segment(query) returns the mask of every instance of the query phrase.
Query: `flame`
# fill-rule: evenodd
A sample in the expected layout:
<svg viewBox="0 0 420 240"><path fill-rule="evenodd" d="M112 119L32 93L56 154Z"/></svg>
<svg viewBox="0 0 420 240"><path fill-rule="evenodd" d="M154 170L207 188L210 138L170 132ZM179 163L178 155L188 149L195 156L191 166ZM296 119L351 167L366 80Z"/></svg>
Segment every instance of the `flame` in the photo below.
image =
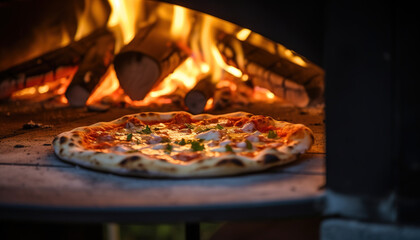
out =
<svg viewBox="0 0 420 240"><path fill-rule="evenodd" d="M115 71L113 67L110 67L107 72L98 84L97 88L92 92L88 99L86 103L88 105L100 100L104 97L113 94L120 87Z"/></svg>
<svg viewBox="0 0 420 240"><path fill-rule="evenodd" d="M206 103L204 110L207 111L211 110L212 108L213 110L214 104L214 100L213 98L209 98Z"/></svg>
<svg viewBox="0 0 420 240"><path fill-rule="evenodd" d="M186 8L180 6L174 5L172 22L171 29L171 34L176 38L182 37L183 33L189 32L188 31L184 29L187 25L186 10Z"/></svg>
<svg viewBox="0 0 420 240"><path fill-rule="evenodd" d="M109 19L107 24L108 28L112 31L116 37L116 51L118 51L124 44L128 44L134 37L136 32L136 21L138 17L142 14L142 7L143 5L142 0L109 0L111 7L112 11Z"/></svg>
<svg viewBox="0 0 420 240"><path fill-rule="evenodd" d="M84 37L106 24L108 17L106 13L106 5L100 0L85 0L84 5L83 12L78 14L78 23L77 30L75 35L74 40L79 40Z"/></svg>
<svg viewBox="0 0 420 240"><path fill-rule="evenodd" d="M241 29L236 35L237 39L242 40L240 41L245 41L251 33L251 30L249 29L243 28L245 29Z"/></svg>
<svg viewBox="0 0 420 240"><path fill-rule="evenodd" d="M116 101L122 101L134 106L144 106L154 103L160 104L171 103L171 96L175 94L185 94L195 86L197 82L206 76L210 76L213 83L219 88L227 87L233 92L238 90L243 82L247 82L250 76L243 72L245 68L246 62L242 42L246 41L271 53L280 55L301 66L306 67L305 60L290 50L279 44L265 38L249 29L240 27L220 19L179 6L158 2L139 0L108 0L111 7L111 14L106 25L114 34L116 38L116 44L115 49L116 53L134 38L137 30L146 25L159 20L170 21L169 31L173 40L170 44L174 44L189 54L188 58L148 93L142 101L133 101L126 95L120 86L114 68L111 66L89 98L86 104L90 104L100 101L107 96ZM92 2L88 1L85 11L80 15L80 21L75 38L79 38L92 30L92 21L87 18L88 13L94 14L94 18L101 20L102 16L95 9L99 0L93 0ZM217 47L218 41L217 35L221 32L234 36L237 40L231 42L232 50L235 55L235 64L231 64ZM263 88L255 87L253 91L253 97L267 101L278 99L271 91ZM34 89L27 89L26 92L49 92L49 87L39 87ZM207 102L205 110L212 109L215 100L211 97ZM152 8L153 14L145 11ZM232 81L232 77L237 80Z"/></svg>

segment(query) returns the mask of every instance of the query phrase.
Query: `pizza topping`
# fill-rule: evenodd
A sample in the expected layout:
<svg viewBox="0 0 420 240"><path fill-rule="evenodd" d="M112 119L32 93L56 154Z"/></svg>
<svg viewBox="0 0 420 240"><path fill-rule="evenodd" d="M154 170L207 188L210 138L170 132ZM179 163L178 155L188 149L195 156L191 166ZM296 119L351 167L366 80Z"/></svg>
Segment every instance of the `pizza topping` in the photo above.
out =
<svg viewBox="0 0 420 240"><path fill-rule="evenodd" d="M277 138L277 133L275 131L271 130L269 130L268 133L267 137L272 139Z"/></svg>
<svg viewBox="0 0 420 240"><path fill-rule="evenodd" d="M139 132L139 133L146 134L151 134L152 132L149 126L150 125L145 125L147 126L140 131Z"/></svg>
<svg viewBox="0 0 420 240"><path fill-rule="evenodd" d="M172 120L158 121L144 121L129 119L123 124L91 129L87 135L88 148L99 150L106 152L112 151L116 152L131 153L138 152L152 157L157 159L189 161L196 160L204 155L208 157L215 157L230 153L234 153L245 156L251 157L257 155L259 151L268 148L277 148L287 143L283 140L279 142L286 133L290 135L288 129L281 130L272 123L272 118L262 116L242 117L211 118L198 121L191 119L190 115L186 114L182 114L178 117L175 116Z"/></svg>
<svg viewBox="0 0 420 240"><path fill-rule="evenodd" d="M162 137L158 136L160 135L150 134L150 138L147 139L147 143L152 144L160 143L162 141Z"/></svg>
<svg viewBox="0 0 420 240"><path fill-rule="evenodd" d="M248 150L252 150L253 149L253 145L252 144L249 140L245 140L246 146L246 147Z"/></svg>
<svg viewBox="0 0 420 240"><path fill-rule="evenodd" d="M176 141L175 143L182 146L187 144L186 143L186 142L184 138L182 138L181 141Z"/></svg>
<svg viewBox="0 0 420 240"><path fill-rule="evenodd" d="M130 132L127 136L127 141L131 141L133 136L132 132L131 134Z"/></svg>
<svg viewBox="0 0 420 240"><path fill-rule="evenodd" d="M247 122L249 123L244 124L242 128L240 129L244 132L246 132L250 133L254 131L255 127L254 123L252 122Z"/></svg>
<svg viewBox="0 0 420 240"><path fill-rule="evenodd" d="M165 150L164 149L165 153L169 153L167 154L171 153L172 149L173 151L173 146L168 143L167 145L166 143Z"/></svg>
<svg viewBox="0 0 420 240"><path fill-rule="evenodd" d="M199 144L201 143L197 141L192 141L191 144L191 150L194 151L201 151L205 149L203 148L205 148L203 144Z"/></svg>
<svg viewBox="0 0 420 240"><path fill-rule="evenodd" d="M127 122L125 125L125 128L131 130L135 129L136 126L131 122Z"/></svg>
<svg viewBox="0 0 420 240"><path fill-rule="evenodd" d="M223 146L224 146L231 143L233 141L226 139L228 140L225 140L219 143L221 144L218 145Z"/></svg>
<svg viewBox="0 0 420 240"><path fill-rule="evenodd" d="M246 141L253 142L257 142L259 141L259 137L258 137L261 133L257 131L256 132L246 137Z"/></svg>
<svg viewBox="0 0 420 240"><path fill-rule="evenodd" d="M209 130L209 131L202 133L196 135L196 139L197 138L205 140L220 140L221 135L219 131L215 130Z"/></svg>
<svg viewBox="0 0 420 240"><path fill-rule="evenodd" d="M228 143L226 146L225 144L225 148L226 152L234 152L232 146L231 147Z"/></svg>
<svg viewBox="0 0 420 240"><path fill-rule="evenodd" d="M114 137L110 135L101 135L97 137L96 141L100 143L103 142L109 142L114 141Z"/></svg>

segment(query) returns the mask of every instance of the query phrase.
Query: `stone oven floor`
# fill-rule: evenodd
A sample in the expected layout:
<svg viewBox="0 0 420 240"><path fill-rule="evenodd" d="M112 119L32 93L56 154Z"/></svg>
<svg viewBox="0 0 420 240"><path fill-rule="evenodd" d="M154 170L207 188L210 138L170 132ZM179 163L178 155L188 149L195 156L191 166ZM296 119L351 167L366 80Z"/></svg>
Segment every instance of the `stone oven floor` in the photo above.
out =
<svg viewBox="0 0 420 240"><path fill-rule="evenodd" d="M81 168L61 161L53 154L51 143L55 135L79 126L89 125L101 121L109 121L125 115L145 111L165 111L180 110L179 108L167 106L137 109L123 108L112 108L105 112L90 112L83 108L63 108L51 110L23 111L0 108L0 213L1 219L32 220L60 220L90 222L139 222L194 221L216 221L250 219L268 219L295 216L316 215L320 212L323 197L325 180L325 135L324 112L322 108L299 108L283 107L270 104L260 104L241 109L230 109L209 112L215 114L236 111L246 111L256 114L267 114L276 119L305 124L313 130L315 135L315 145L305 154L301 155L298 161L285 166L258 173L230 177L195 179L151 179L120 176ZM43 127L23 130L23 125L31 120L36 123L41 123Z"/></svg>

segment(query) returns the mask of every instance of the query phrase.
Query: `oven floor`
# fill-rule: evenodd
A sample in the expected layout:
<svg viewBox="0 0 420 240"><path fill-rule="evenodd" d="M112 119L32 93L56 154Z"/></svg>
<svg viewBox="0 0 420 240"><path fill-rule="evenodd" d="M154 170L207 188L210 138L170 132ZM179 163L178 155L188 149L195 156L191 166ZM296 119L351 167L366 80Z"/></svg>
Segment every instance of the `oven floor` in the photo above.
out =
<svg viewBox="0 0 420 240"><path fill-rule="evenodd" d="M306 124L314 131L316 143L307 153L300 156L299 160L291 164L259 173L228 177L199 179L151 179L128 177L93 171L75 166L61 161L53 154L51 143L55 135L79 126L89 125L99 121L109 121L125 115L153 109L113 108L106 112L90 112L83 108L66 108L25 113L19 112L0 112L0 217L6 219L29 220L33 219L102 222L114 221L123 222L206 221L212 220L219 221L240 219L277 218L301 215L317 215L323 198L323 187L325 183L325 158L324 111L319 108L288 108L266 104L240 109L227 109L217 112L210 112L215 114L239 110L269 115L277 119ZM30 121L50 126L45 128L23 129L22 125ZM172 107L160 107L159 111L180 110Z"/></svg>

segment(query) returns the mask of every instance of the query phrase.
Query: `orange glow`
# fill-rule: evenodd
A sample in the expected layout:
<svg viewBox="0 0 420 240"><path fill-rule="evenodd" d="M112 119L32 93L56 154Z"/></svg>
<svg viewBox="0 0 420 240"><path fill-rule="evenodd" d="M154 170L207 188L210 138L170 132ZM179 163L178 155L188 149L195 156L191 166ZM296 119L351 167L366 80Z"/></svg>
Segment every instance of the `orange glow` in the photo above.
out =
<svg viewBox="0 0 420 240"><path fill-rule="evenodd" d="M274 93L273 93L267 89L256 86L255 88L254 86L253 98L258 101L273 102L279 97L276 97Z"/></svg>
<svg viewBox="0 0 420 240"><path fill-rule="evenodd" d="M97 87L95 89L91 94L86 103L88 105L100 100L104 97L110 95L116 91L120 86L115 71L113 67L109 67L107 72L101 80Z"/></svg>
<svg viewBox="0 0 420 240"><path fill-rule="evenodd" d="M213 107L214 100L213 98L209 98L206 103L204 110L207 111L211 110L214 106Z"/></svg>
<svg viewBox="0 0 420 240"><path fill-rule="evenodd" d="M242 40L240 41L245 41L251 33L251 30L247 29L243 28L245 29L241 29L236 35L237 39Z"/></svg>

